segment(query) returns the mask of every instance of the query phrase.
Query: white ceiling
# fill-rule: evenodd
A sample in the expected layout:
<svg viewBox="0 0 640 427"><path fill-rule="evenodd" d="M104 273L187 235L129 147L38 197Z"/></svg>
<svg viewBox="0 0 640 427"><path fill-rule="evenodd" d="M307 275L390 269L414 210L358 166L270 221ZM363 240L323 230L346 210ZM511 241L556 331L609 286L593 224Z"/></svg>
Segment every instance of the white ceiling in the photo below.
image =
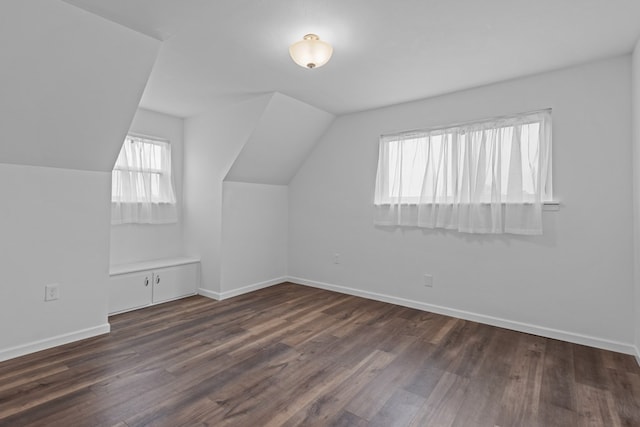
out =
<svg viewBox="0 0 640 427"><path fill-rule="evenodd" d="M277 91L335 114L358 111L436 95L630 52L640 34L640 0L264 0L65 0L70 3L164 41L162 49L144 94L141 107L185 117L197 114L222 103L245 99L263 93ZM288 46L311 31L334 45L334 57L326 66L312 71L294 65L288 55Z"/></svg>

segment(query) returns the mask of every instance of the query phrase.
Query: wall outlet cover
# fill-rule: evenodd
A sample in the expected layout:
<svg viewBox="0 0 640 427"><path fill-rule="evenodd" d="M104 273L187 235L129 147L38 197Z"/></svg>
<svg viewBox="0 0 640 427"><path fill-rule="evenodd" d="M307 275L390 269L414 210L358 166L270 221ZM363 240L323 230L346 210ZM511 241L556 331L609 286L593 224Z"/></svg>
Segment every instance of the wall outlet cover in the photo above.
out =
<svg viewBox="0 0 640 427"><path fill-rule="evenodd" d="M433 276L428 274L424 274L424 286L427 287L432 288L433 286Z"/></svg>
<svg viewBox="0 0 640 427"><path fill-rule="evenodd" d="M49 285L45 285L45 301L51 301L59 299L59 284L47 284Z"/></svg>

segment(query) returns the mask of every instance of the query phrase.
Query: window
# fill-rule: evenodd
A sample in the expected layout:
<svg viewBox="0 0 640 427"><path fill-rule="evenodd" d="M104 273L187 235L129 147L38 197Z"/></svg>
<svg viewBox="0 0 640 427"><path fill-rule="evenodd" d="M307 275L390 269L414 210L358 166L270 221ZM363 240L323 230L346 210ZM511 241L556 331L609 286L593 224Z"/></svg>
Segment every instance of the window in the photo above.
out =
<svg viewBox="0 0 640 427"><path fill-rule="evenodd" d="M124 142L112 172L112 224L135 223L168 223L177 221L176 201L171 174L171 148L168 141L153 138L128 135Z"/></svg>
<svg viewBox="0 0 640 427"><path fill-rule="evenodd" d="M541 234L541 203L552 200L551 165L551 111L547 110L449 127L381 136L374 203L376 207L376 223L382 225L406 225L430 228L448 228L467 232L533 234Z"/></svg>

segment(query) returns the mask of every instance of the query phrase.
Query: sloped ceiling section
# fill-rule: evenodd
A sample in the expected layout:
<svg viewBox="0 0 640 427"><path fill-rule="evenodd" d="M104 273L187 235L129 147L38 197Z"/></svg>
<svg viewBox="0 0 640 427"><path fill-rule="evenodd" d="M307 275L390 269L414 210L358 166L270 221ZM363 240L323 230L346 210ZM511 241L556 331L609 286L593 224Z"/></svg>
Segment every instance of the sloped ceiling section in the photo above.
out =
<svg viewBox="0 0 640 427"><path fill-rule="evenodd" d="M159 41L57 0L1 0L0 5L0 51L3 55L0 70L0 163L9 163L83 170L110 171L136 110L160 47Z"/></svg>
<svg viewBox="0 0 640 427"><path fill-rule="evenodd" d="M315 144L336 117L331 114L288 96L276 92L272 96L254 130L226 176L225 181L232 181L280 185L286 185L293 177Z"/></svg>

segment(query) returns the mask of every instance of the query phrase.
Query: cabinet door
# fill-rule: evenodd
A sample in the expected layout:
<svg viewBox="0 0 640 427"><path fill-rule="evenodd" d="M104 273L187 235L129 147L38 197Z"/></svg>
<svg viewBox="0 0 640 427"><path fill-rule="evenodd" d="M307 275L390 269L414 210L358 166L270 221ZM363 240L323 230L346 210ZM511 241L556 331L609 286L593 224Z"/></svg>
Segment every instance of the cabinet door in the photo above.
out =
<svg viewBox="0 0 640 427"><path fill-rule="evenodd" d="M184 296L196 294L198 275L198 264L187 264L179 266L154 270L153 277L154 282L153 289L153 302L156 303L179 298Z"/></svg>
<svg viewBox="0 0 640 427"><path fill-rule="evenodd" d="M109 286L109 313L111 314L143 307L151 304L152 298L152 273L149 271L111 276Z"/></svg>

